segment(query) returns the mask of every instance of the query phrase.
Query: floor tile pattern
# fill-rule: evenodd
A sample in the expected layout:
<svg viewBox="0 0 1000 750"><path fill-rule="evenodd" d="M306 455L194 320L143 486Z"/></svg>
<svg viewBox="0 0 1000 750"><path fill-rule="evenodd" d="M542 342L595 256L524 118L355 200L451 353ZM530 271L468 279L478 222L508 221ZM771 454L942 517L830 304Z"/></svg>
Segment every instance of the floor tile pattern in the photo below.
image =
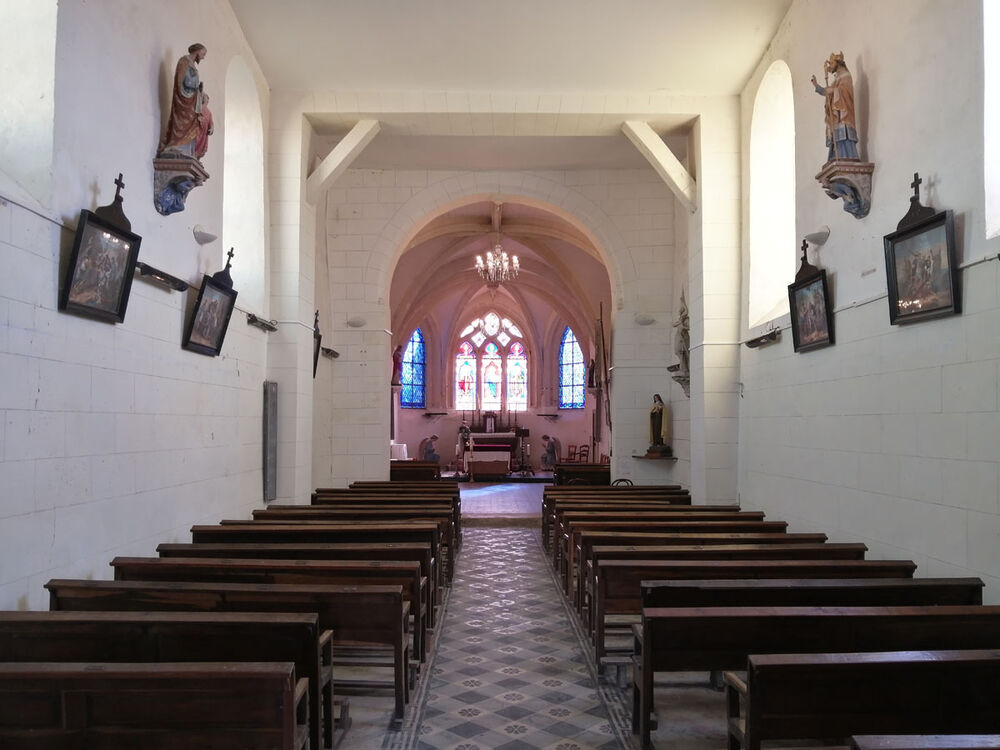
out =
<svg viewBox="0 0 1000 750"><path fill-rule="evenodd" d="M519 528L468 528L427 677L421 680L402 731L386 733L382 746L387 750L616 750L635 747L629 725L627 692L598 677L593 662L582 647L580 629L570 614L543 555L538 530Z"/></svg>

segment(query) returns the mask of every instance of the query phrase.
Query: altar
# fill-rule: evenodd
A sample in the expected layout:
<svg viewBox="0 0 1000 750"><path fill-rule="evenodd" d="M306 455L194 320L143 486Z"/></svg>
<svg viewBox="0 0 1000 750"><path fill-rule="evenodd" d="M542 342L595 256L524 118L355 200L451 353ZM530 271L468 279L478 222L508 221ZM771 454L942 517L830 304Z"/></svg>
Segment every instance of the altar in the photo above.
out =
<svg viewBox="0 0 1000 750"><path fill-rule="evenodd" d="M476 475L501 475L505 476L512 471L513 459L518 439L517 434L513 432L493 433L477 433L470 433L470 448L465 451L463 459L465 473L469 475L471 481L475 481Z"/></svg>

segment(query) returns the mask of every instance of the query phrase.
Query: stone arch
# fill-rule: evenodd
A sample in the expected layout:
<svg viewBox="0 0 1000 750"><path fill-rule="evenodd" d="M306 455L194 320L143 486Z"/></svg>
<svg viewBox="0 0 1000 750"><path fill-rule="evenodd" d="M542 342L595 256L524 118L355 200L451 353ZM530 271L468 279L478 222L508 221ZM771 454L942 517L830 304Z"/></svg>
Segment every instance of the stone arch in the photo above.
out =
<svg viewBox="0 0 1000 750"><path fill-rule="evenodd" d="M763 324L788 312L787 285L794 280L796 262L795 219L795 137L794 104L791 72L787 64L781 59L774 61L765 73L755 95L750 130L749 167L749 276L747 284L747 323L750 328Z"/></svg>
<svg viewBox="0 0 1000 750"><path fill-rule="evenodd" d="M601 208L588 198L559 183L534 176L516 172L460 174L432 184L402 205L386 226L371 253L368 268L378 274L378 290L388 290L398 259L421 228L436 217L467 204L488 200L518 202L550 212L569 223L588 238L596 249L609 274L613 307L621 308L624 286L637 276L625 242L611 220ZM379 303L385 305L385 295L379 294Z"/></svg>
<svg viewBox="0 0 1000 750"><path fill-rule="evenodd" d="M235 247L237 253L232 270L235 285L240 291L240 304L256 313L267 314L266 212L264 202L264 137L261 105L258 90L252 72L243 58L236 56L229 63L226 74L224 124L216 122L217 134L211 140L222 138L222 144L210 142L209 148L223 148L223 167L224 175L222 244L212 248L221 255L208 265L213 266L230 247Z"/></svg>

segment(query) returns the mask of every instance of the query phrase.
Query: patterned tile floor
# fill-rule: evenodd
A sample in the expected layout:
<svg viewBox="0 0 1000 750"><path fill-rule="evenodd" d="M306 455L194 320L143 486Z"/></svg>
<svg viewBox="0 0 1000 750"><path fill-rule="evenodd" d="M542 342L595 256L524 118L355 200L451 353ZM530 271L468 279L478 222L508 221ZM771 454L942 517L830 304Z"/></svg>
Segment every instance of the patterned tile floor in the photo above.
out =
<svg viewBox="0 0 1000 750"><path fill-rule="evenodd" d="M415 698L410 718L402 731L385 736L384 748L478 750L568 750L615 749L632 746L623 692L611 687L610 697L584 653L576 631L543 558L537 530L514 528L469 528L465 538L430 674Z"/></svg>

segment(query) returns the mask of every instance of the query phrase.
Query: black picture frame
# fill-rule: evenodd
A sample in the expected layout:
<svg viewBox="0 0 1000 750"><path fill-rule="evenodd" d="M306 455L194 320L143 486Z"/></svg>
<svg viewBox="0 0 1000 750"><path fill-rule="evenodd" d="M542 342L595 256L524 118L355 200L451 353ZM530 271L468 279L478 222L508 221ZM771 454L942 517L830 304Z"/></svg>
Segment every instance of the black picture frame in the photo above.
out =
<svg viewBox="0 0 1000 750"><path fill-rule="evenodd" d="M946 210L885 236L884 243L890 323L894 325L920 321L960 313L961 308L956 257L953 211Z"/></svg>
<svg viewBox="0 0 1000 750"><path fill-rule="evenodd" d="M208 275L204 275L194 309L186 328L182 348L209 356L219 356L235 304L237 292L231 288L221 284Z"/></svg>
<svg viewBox="0 0 1000 750"><path fill-rule="evenodd" d="M790 284L788 289L793 347L795 352L806 352L834 345L834 333L832 308L825 270L817 269L814 273L810 273Z"/></svg>
<svg viewBox="0 0 1000 750"><path fill-rule="evenodd" d="M93 212L85 209L81 211L67 270L58 300L59 310L119 324L124 320L142 237L103 219Z"/></svg>

